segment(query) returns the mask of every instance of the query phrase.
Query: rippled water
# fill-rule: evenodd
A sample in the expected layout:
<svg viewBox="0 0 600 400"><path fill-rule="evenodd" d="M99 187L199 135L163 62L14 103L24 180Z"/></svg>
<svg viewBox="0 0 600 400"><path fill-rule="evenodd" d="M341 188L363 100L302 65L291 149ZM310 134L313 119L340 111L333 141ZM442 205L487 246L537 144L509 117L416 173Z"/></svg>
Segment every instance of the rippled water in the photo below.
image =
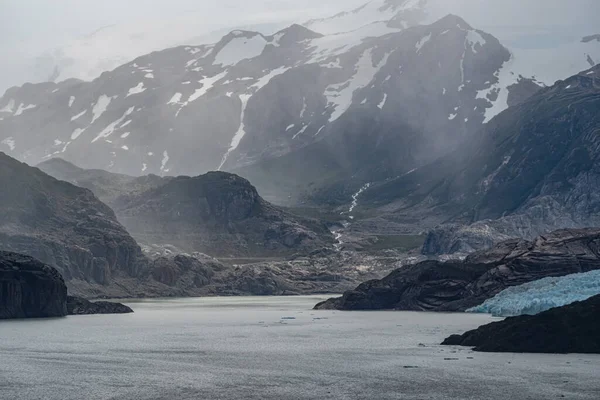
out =
<svg viewBox="0 0 600 400"><path fill-rule="evenodd" d="M0 399L315 399L553 399L598 399L600 391L600 357L577 355L528 355L472 353L469 349L447 348L436 345L450 334L462 332L491 321L486 315L390 312L348 313L310 310L320 297L273 297L269 298L220 298L143 301L129 304L136 314L111 316L80 316L61 319L0 322Z"/></svg>

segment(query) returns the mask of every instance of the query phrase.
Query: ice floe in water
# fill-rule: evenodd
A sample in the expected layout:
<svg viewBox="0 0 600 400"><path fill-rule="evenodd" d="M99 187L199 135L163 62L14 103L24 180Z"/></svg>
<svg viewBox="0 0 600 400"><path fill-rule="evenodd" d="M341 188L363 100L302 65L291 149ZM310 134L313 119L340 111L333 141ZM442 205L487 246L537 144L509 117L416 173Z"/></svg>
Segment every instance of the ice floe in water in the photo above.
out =
<svg viewBox="0 0 600 400"><path fill-rule="evenodd" d="M570 304L577 301L582 301L594 296L600 294L600 270L570 275L562 277L550 277L507 289L480 305L469 309L468 312L485 313L505 317L523 315L534 315L550 309Z"/></svg>

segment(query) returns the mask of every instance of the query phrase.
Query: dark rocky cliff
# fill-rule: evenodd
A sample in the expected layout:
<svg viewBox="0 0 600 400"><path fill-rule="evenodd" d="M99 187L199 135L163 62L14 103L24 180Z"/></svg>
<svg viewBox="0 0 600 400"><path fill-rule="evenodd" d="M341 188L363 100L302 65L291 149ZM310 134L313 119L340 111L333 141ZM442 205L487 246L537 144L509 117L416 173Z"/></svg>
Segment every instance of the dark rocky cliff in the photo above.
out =
<svg viewBox="0 0 600 400"><path fill-rule="evenodd" d="M534 316L523 316L508 318L502 321L486 325L462 335L454 335L444 340L443 345L457 345L474 347L474 351L491 352L548 353L600 353L600 296L596 296L585 301L549 310Z"/></svg>
<svg viewBox="0 0 600 400"><path fill-rule="evenodd" d="M31 257L9 252L0 251L0 319L61 317L67 315L66 301L67 297L67 288L63 279L58 271Z"/></svg>

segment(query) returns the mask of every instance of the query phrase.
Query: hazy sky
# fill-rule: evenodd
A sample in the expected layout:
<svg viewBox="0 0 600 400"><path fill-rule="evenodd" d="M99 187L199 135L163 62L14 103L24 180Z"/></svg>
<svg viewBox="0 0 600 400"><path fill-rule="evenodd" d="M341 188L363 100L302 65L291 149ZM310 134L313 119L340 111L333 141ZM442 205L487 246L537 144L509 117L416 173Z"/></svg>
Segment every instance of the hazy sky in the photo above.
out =
<svg viewBox="0 0 600 400"><path fill-rule="evenodd" d="M200 24L199 32L216 31L223 28L266 24L277 23L280 28L282 24L303 21L313 17L328 16L338 12L353 9L368 0L0 0L0 51L2 58L0 65L0 94L9 85L30 79L37 57L106 26L136 24L144 22L159 26L164 22L184 16ZM460 15L474 26L495 34L507 45L524 45L543 46L545 42L554 46L559 40L572 40L584 34L600 33L598 18L600 14L600 0L429 0L440 15L450 12ZM519 36L523 27L531 28L540 25L551 27L552 37L530 36L524 40Z"/></svg>
<svg viewBox="0 0 600 400"><path fill-rule="evenodd" d="M230 26L240 23L261 23L288 20L292 21L317 15L327 15L364 2L365 0L184 0L0 0L0 48L13 52L35 53L59 46L69 40L92 32L107 25L129 23L139 20L153 20L161 18L168 18L192 13L199 16L199 24Z"/></svg>

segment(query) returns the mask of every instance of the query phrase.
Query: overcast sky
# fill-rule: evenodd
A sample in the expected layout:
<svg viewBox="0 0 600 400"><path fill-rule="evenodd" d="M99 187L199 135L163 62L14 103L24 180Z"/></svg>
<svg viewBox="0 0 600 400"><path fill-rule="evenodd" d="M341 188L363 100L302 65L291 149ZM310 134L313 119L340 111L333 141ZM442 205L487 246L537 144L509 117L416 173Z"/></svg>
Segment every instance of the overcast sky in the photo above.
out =
<svg viewBox="0 0 600 400"><path fill-rule="evenodd" d="M263 23L287 20L292 21L317 15L327 15L362 3L366 0L179 0L0 0L0 48L12 52L19 51L27 53L34 53L60 46L69 40L92 32L107 25L129 23L142 20L151 20L193 14L198 16L199 24L230 26L238 24Z"/></svg>
<svg viewBox="0 0 600 400"><path fill-rule="evenodd" d="M280 28L282 24L303 21L312 17L325 16L355 8L368 0L0 0L0 52L2 59L0 66L0 95L6 86L27 78L33 64L32 60L47 52L62 47L72 41L109 25L125 25L151 21L158 24L184 16L200 24L199 32L215 31L224 28L277 23ZM600 0L430 0L441 15L448 12L459 14L475 27L490 31L499 37L505 44L512 45L510 36L518 35L522 26L533 27L537 25L553 26L552 30L575 38L583 34L600 33L598 18L600 14ZM555 36L548 39L540 36L531 39L536 47L545 40L552 44L559 40Z"/></svg>

